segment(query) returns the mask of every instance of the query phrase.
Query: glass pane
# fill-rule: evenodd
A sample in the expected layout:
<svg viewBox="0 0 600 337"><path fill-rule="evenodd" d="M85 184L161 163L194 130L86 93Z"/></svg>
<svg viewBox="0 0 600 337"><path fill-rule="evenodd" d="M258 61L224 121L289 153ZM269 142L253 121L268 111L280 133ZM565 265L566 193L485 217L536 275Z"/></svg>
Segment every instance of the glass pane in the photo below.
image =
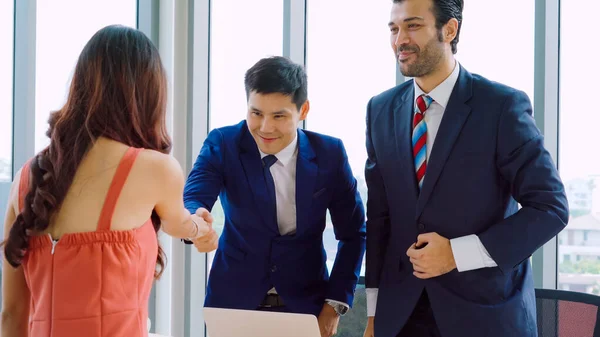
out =
<svg viewBox="0 0 600 337"><path fill-rule="evenodd" d="M13 121L13 66L14 36L13 32L14 22L14 1L0 1L0 220L0 240L4 240L4 219L12 178L12 173ZM1 268L0 270L0 289L1 287ZM2 301L0 293L0 310Z"/></svg>
<svg viewBox="0 0 600 337"><path fill-rule="evenodd" d="M600 76L600 68L592 66L597 58L594 53L581 52L581 46L589 45L589 40L581 32L595 28L594 14L600 10L600 1L591 1L581 2L561 1L560 24L560 77L559 166L560 173L566 189L570 212L568 227L559 234L558 277L558 289L597 294L600 295L600 160L595 150L600 141L600 134L597 129L600 124L600 115L586 92L598 87L597 81Z"/></svg>
<svg viewBox="0 0 600 337"><path fill-rule="evenodd" d="M460 40L456 57L459 61L469 72L479 74L491 80L505 84L525 92L533 103L534 71L534 34L535 0L507 0L502 2L470 1L465 5L463 13L463 22L460 34ZM520 24L506 25L506 18L510 18L511 22L517 22ZM514 8L520 8L516 12Z"/></svg>
<svg viewBox="0 0 600 337"><path fill-rule="evenodd" d="M244 85L244 76L246 71L262 57L276 55L282 55L283 45L283 1L279 0L228 1L221 0L212 2L211 19L210 74L210 103L209 128L212 129L237 123L246 118L247 103ZM223 209L218 199L212 211L215 228L220 234L224 223ZM236 6L233 11L231 6Z"/></svg>
<svg viewBox="0 0 600 337"><path fill-rule="evenodd" d="M534 73L534 54L535 28L534 24L535 12L535 0L508 0L501 3L477 1L471 1L465 7L463 13L463 19L456 57L463 67L470 72L504 84L523 91L527 94L533 107ZM498 41L507 39L505 37L513 37L508 44L510 51L503 47L499 49ZM506 25L504 18L510 17L511 21L519 22L519 25ZM515 53L518 57L506 57ZM518 11L512 10L518 6Z"/></svg>
<svg viewBox="0 0 600 337"><path fill-rule="evenodd" d="M283 46L283 1L279 0L228 1L222 0L212 2L211 22L210 71L210 129L235 124L246 118L247 104L244 86L244 75L247 70L262 57L282 54ZM231 6L236 6L233 11Z"/></svg>
<svg viewBox="0 0 600 337"><path fill-rule="evenodd" d="M96 0L92 1L70 0L37 1L36 38L36 95L35 148L36 154L49 144L49 139L45 136L48 126L48 118L51 111L58 110L64 105L68 92L71 77L78 57L85 44L99 29L112 24L120 24L136 28L137 16L137 0Z"/></svg>
<svg viewBox="0 0 600 337"><path fill-rule="evenodd" d="M368 100L373 96L394 86L396 82L395 57L389 43L389 31L387 25L390 16L391 2L385 1L372 1L357 2L350 6L344 0L326 1L313 0L308 3L307 44L307 69L309 81L309 99L312 107L307 119L307 129L341 138L347 151L351 168L358 182L358 187L364 203L366 204L367 192L364 177L364 165L367 157L365 145L365 116ZM337 252L337 244L329 216L324 236L328 267L330 271ZM360 17L360 24L344 24L341 35L340 28L332 24L332 18L344 18L348 20ZM364 275L364 259L361 274ZM342 53L342 57L333 57Z"/></svg>
<svg viewBox="0 0 600 337"><path fill-rule="evenodd" d="M0 208L2 216L4 215L4 183L9 183L12 179L12 156L13 96L13 55L14 47L13 38L14 14L13 1L0 1L0 51L0 86L0 187Z"/></svg>

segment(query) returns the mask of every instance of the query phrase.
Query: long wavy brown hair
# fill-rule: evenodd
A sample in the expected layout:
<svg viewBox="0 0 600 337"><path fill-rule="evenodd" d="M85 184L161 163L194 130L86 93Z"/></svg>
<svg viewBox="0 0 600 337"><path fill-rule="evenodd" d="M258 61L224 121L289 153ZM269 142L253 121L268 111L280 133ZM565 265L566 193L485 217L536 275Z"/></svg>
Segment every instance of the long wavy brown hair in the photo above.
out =
<svg viewBox="0 0 600 337"><path fill-rule="evenodd" d="M18 215L5 243L5 257L12 266L19 267L28 248L29 237L44 232L48 227L51 218L63 202L80 164L87 152L99 137L105 137L133 147L156 150L168 154L171 149L171 140L166 130L165 118L166 112L166 75L158 50L142 32L128 27L113 25L101 29L87 43L78 59L66 103L61 109L50 114L48 134L51 144L32 159L29 171L21 174L30 174L30 184L22 212ZM164 251L159 247L155 277L160 277L165 264ZM154 210L151 216L155 231L160 230L160 219Z"/></svg>

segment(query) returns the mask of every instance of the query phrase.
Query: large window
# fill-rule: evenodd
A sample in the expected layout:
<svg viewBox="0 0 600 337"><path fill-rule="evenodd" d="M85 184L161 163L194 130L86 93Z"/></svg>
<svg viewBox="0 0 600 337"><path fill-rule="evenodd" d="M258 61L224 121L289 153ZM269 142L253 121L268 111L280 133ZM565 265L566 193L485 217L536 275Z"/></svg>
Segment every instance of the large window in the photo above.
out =
<svg viewBox="0 0 600 337"><path fill-rule="evenodd" d="M13 29L14 23L14 12L13 1L0 1L0 220L0 240L4 240L4 217L6 210L12 177L13 172L12 167L13 127L13 61L14 39ZM0 293L0 309L2 299ZM1 284L1 271L0 273L0 286Z"/></svg>
<svg viewBox="0 0 600 337"><path fill-rule="evenodd" d="M349 5L344 0L326 1L309 1L307 16L307 64L309 96L311 106L306 125L307 129L337 137L343 140L348 155L351 168L357 180L362 199L366 203L366 184L364 178L364 165L367 157L365 145L365 125L366 108L369 98L396 85L396 65L394 55L389 43L389 32L387 25L390 16L391 2L359 2ZM337 251L337 242L334 235L332 225L328 216L324 239L328 258L327 263L331 270ZM351 24L351 22L360 22L360 24ZM362 273L364 276L364 260Z"/></svg>
<svg viewBox="0 0 600 337"><path fill-rule="evenodd" d="M283 0L263 0L243 1L221 0L212 2L211 19L210 74L210 129L238 123L246 117L247 108L244 84L244 75L247 70L262 57L282 54L283 46Z"/></svg>
<svg viewBox="0 0 600 337"><path fill-rule="evenodd" d="M533 104L534 70L534 36L535 0L507 0L502 2L478 1L468 1L463 12L463 22L460 34L460 40L456 57L459 61L469 72L479 74L491 80L505 84L526 92ZM506 24L507 17L514 24Z"/></svg>
<svg viewBox="0 0 600 337"><path fill-rule="evenodd" d="M36 38L36 86L35 151L38 152L48 145L49 141L45 134L48 127L48 119L50 112L60 109L66 100L71 79L77 59L85 44L99 29L112 24L120 24L136 28L137 14L137 0L97 0L93 1L69 0L37 1Z"/></svg>
<svg viewBox="0 0 600 337"><path fill-rule="evenodd" d="M13 1L2 1L0 4L0 51L0 91L0 208L2 216L4 215L5 196L4 193L4 184L9 183L12 179L12 145L13 105L13 52L14 48L13 37L14 13L13 6Z"/></svg>
<svg viewBox="0 0 600 337"><path fill-rule="evenodd" d="M600 141L598 130L600 123L600 109L593 100L600 76L600 70L594 65L597 58L593 53L581 52L590 43L589 36L581 32L592 32L595 28L594 13L600 10L600 3L596 1L587 1L583 12L580 2L561 1L560 64L560 75L559 170L566 189L570 212L570 218L567 227L558 236L559 245L558 256L558 289L590 293L600 295L600 158L596 149Z"/></svg>
<svg viewBox="0 0 600 337"><path fill-rule="evenodd" d="M307 21L307 64L309 96L311 107L306 124L307 129L340 138L343 142L347 152L351 168L357 180L360 193L365 205L367 198L367 190L364 178L364 165L367 157L365 145L365 125L366 108L369 98L396 85L396 65L394 55L389 43L389 32L387 25L390 15L391 1L375 1L353 2L351 6L344 0L327 1L313 0L308 2ZM364 287L359 285L355 297L354 306L348 315L343 317L338 328L338 335L347 337L362 336L366 319L366 300ZM329 216L323 238L327 255L327 265L331 271L337 251L337 243ZM364 275L364 259L361 274Z"/></svg>
<svg viewBox="0 0 600 337"><path fill-rule="evenodd" d="M221 0L212 2L211 17L210 73L210 99L209 128L212 129L237 123L246 118L247 108L247 103L244 85L244 76L246 71L261 58L268 56L281 55L283 48L283 0L264 0L242 1ZM218 200L212 212L215 220L214 225L218 232L222 231L224 220L221 204Z"/></svg>
<svg viewBox="0 0 600 337"><path fill-rule="evenodd" d="M13 1L2 1L0 4L0 108L0 213L1 219L0 232L0 236L3 236L3 229L4 217L13 174L12 165L13 135L13 54L14 47L13 38L13 25L14 21Z"/></svg>

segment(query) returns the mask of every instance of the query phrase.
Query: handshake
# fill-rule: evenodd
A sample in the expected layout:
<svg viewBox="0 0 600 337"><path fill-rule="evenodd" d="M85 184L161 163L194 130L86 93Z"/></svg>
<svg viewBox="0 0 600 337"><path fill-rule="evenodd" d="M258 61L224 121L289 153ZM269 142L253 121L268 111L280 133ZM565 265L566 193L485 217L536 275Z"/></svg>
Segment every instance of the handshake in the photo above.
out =
<svg viewBox="0 0 600 337"><path fill-rule="evenodd" d="M199 233L204 233L194 239L190 239L193 243L197 250L205 253L213 251L217 249L218 245L219 236L218 235L212 226L213 222L213 217L207 209L203 208L198 208L195 213L191 215L194 222L199 225Z"/></svg>

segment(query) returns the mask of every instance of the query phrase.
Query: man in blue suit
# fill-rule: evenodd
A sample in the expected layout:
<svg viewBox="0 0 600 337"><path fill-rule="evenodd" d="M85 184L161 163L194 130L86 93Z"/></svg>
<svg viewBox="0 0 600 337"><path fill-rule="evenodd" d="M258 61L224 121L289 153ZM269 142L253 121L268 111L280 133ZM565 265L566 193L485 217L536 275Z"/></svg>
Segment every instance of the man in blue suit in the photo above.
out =
<svg viewBox="0 0 600 337"><path fill-rule="evenodd" d="M184 195L185 206L193 213L206 214L213 206L218 195L224 210L225 222L209 277L205 306L227 308L271 310L313 314L318 317L322 335L330 336L335 333L339 318L352 304L366 245L366 232L364 208L341 140L299 129L299 123L306 118L309 108L307 97L307 80L304 68L282 57L264 58L247 71L245 79L248 107L247 118L239 124L216 129L209 133L186 184ZM326 264L327 258L323 243L323 234L326 224L328 209L336 238L339 242L336 258L330 275Z"/></svg>
<svg viewBox="0 0 600 337"><path fill-rule="evenodd" d="M525 93L470 73L455 60L462 18L463 0L394 0L389 24L391 43L402 73L413 79L372 98L368 103L366 144L368 155L365 172L368 189L366 278L368 319L365 337L461 337L465 336L506 337L537 337L535 302L530 256L565 227L568 220L568 208L564 188L551 157L543 144L543 138L532 117L532 107Z"/></svg>

